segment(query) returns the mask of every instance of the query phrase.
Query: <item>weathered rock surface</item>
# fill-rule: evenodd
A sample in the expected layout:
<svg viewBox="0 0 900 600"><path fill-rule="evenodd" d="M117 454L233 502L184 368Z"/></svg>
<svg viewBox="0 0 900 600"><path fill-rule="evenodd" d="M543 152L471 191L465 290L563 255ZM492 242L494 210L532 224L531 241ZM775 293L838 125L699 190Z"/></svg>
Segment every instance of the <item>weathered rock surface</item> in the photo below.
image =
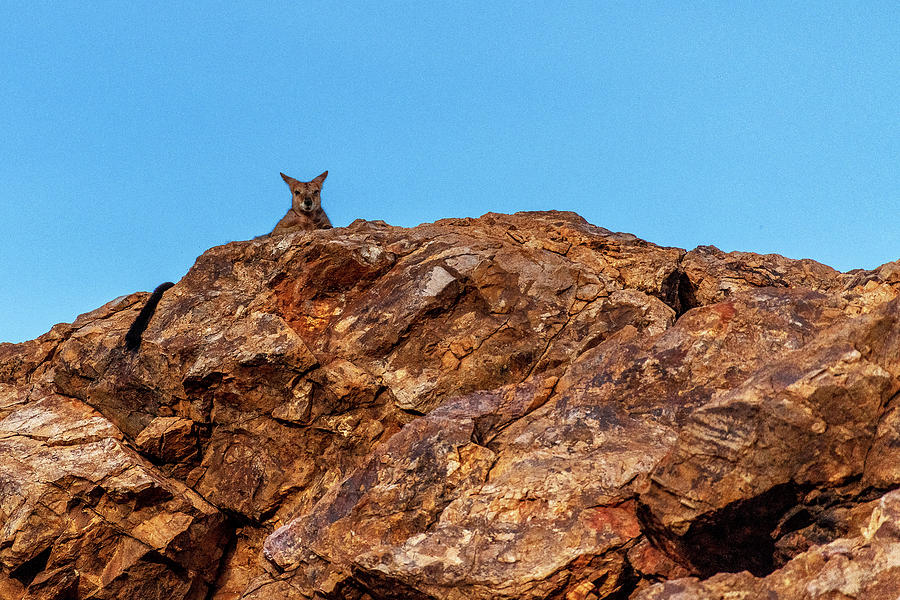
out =
<svg viewBox="0 0 900 600"><path fill-rule="evenodd" d="M0 598L63 600L97 598L254 599L480 599L719 598L734 591L750 598L885 597L883 590L900 589L897 530L900 474L900 266L841 274L819 263L700 247L687 253L595 227L571 213L546 212L446 220L407 230L363 220L341 229L289 233L213 248L162 299L136 354L123 351L122 339L148 294L121 297L28 343L0 347Z"/></svg>
<svg viewBox="0 0 900 600"><path fill-rule="evenodd" d="M215 577L226 535L221 512L180 482L160 475L152 465L123 443L123 435L114 425L81 401L36 389L24 394L4 384L0 390L0 513L2 544L0 563L4 572L0 585L4 598L21 597L27 586L28 597L53 598L204 598Z"/></svg>

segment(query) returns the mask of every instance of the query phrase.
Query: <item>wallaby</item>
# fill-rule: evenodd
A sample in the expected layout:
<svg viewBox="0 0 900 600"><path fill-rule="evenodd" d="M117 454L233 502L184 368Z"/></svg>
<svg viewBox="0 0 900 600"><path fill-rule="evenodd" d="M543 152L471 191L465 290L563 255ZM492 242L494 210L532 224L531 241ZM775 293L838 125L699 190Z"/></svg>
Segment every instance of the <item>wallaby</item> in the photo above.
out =
<svg viewBox="0 0 900 600"><path fill-rule="evenodd" d="M153 292L132 324L125 336L125 348L129 351L137 351L141 344L143 334L149 323L164 292L175 285L171 282L165 282L157 287Z"/></svg>
<svg viewBox="0 0 900 600"><path fill-rule="evenodd" d="M280 173L283 179L291 189L292 197L292 205L285 216L278 222L271 234L292 230L311 230L332 228L332 225L321 205L321 191L323 183L329 172L325 171L310 182L302 182Z"/></svg>
<svg viewBox="0 0 900 600"><path fill-rule="evenodd" d="M325 171L310 182L302 182L280 173L292 192L292 205L285 216L278 222L271 233L296 230L332 229L332 225L321 205L321 188L329 171ZM125 335L125 348L130 351L137 351L141 344L143 334L149 323L164 292L173 286L173 282L165 282L155 289Z"/></svg>

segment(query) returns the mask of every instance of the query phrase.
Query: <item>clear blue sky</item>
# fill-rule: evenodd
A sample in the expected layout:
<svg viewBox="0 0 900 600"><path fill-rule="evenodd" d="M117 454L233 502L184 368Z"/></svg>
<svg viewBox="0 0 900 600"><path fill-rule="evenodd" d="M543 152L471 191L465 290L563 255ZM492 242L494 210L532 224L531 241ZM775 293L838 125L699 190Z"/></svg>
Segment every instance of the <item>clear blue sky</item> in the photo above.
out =
<svg viewBox="0 0 900 600"><path fill-rule="evenodd" d="M289 193L278 171L306 180L330 170L322 197L331 220L340 227L359 217L408 226L447 217L556 208L576 211L594 224L687 249L700 244L819 260L838 269L869 268L900 257L900 6L895 2L597 2L196 2L1 2L0 12L0 341L28 340L117 296L180 278L204 249L268 232L289 207Z"/></svg>

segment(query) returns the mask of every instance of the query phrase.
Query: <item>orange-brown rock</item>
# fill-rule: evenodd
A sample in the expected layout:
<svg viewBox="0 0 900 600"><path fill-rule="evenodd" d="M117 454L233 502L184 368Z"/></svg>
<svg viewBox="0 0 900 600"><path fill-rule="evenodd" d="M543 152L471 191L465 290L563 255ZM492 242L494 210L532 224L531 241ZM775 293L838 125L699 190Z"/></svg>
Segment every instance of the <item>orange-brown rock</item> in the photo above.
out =
<svg viewBox="0 0 900 600"><path fill-rule="evenodd" d="M181 482L164 477L125 443L121 432L105 418L79 400L40 390L21 391L5 385L0 386L0 557L3 570L0 586L5 598L204 598L213 584L227 534L220 512Z"/></svg>
<svg viewBox="0 0 900 600"><path fill-rule="evenodd" d="M898 579L891 568L900 440L900 273L895 264L842 274L818 263L701 247L686 253L592 226L572 213L546 212L446 220L409 229L360 220L346 228L282 234L213 248L163 297L136 353L122 349L123 337L148 294L125 296L27 343L0 346L0 598L62 600L95 598L254 599L562 599L718 597L724 591L785 594L791 581L820 588L836 577L821 561L841 554L847 586L879 599L864 570L885 589Z"/></svg>

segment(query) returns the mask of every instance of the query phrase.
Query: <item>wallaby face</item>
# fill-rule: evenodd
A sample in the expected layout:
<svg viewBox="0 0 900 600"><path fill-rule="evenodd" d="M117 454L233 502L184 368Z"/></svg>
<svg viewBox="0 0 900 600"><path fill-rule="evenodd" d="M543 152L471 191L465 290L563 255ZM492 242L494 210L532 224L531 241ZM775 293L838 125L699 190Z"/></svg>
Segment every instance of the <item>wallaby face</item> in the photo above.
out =
<svg viewBox="0 0 900 600"><path fill-rule="evenodd" d="M310 182L301 182L282 173L281 176L291 190L292 196L292 208L299 213L303 212L307 213L311 213L321 208L321 193L322 185L329 172L325 171Z"/></svg>
<svg viewBox="0 0 900 600"><path fill-rule="evenodd" d="M281 177L290 188L292 196L292 207L276 226L272 233L288 230L310 230L333 227L321 206L321 192L324 181L328 174L327 170L309 182L302 182L281 173Z"/></svg>

